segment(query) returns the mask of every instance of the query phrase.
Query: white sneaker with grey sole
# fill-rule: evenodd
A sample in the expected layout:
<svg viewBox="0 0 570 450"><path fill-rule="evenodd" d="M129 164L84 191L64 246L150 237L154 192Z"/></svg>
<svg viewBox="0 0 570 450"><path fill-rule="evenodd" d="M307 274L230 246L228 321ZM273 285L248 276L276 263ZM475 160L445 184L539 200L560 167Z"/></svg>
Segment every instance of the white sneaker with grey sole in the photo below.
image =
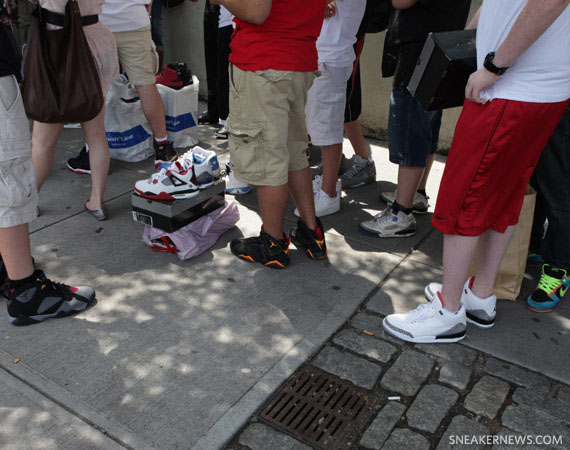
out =
<svg viewBox="0 0 570 450"><path fill-rule="evenodd" d="M413 213L418 214L426 214L430 205L428 201L429 197L416 192L414 195ZM397 193L397 189L391 192L380 192L380 198L386 202L390 208L396 200Z"/></svg>
<svg viewBox="0 0 570 450"><path fill-rule="evenodd" d="M481 299L474 294L471 288L475 277L471 276L466 282L463 289L461 299L461 304L465 306L466 312L467 322L481 328L489 328L494 327L496 315L496 305L497 297L494 295ZM437 292L441 292L442 284L433 282L425 286L424 293L426 298L430 303L435 298Z"/></svg>
<svg viewBox="0 0 570 450"><path fill-rule="evenodd" d="M371 235L373 234L379 237L409 237L415 234L415 226L416 222L412 213L406 214L401 211L395 213L391 208L387 208L370 220L364 221L360 224L361 231L365 234Z"/></svg>
<svg viewBox="0 0 570 450"><path fill-rule="evenodd" d="M392 314L385 317L383 321L383 327L386 332L398 338L408 342L421 343L447 343L456 342L464 339L466 332L466 310L462 304L458 311L454 313L444 308L439 297L437 300L419 305L416 309L404 314Z"/></svg>

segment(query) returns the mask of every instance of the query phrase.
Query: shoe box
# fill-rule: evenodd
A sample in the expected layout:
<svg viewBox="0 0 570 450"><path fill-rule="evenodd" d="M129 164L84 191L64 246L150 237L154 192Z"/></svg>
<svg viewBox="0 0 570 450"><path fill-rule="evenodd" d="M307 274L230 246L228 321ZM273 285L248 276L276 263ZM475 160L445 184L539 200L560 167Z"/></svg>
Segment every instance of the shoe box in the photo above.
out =
<svg viewBox="0 0 570 450"><path fill-rule="evenodd" d="M429 34L408 85L408 90L426 111L462 106L464 101L465 87L469 77L477 68L477 62L475 42L476 35L475 30L461 30Z"/></svg>
<svg viewBox="0 0 570 450"><path fill-rule="evenodd" d="M217 180L214 185L200 191L196 197L185 199L170 201L160 201L147 199L142 197L135 193L131 195L133 217L134 221L143 223L162 230L166 232L173 232L215 210L225 205L225 180Z"/></svg>

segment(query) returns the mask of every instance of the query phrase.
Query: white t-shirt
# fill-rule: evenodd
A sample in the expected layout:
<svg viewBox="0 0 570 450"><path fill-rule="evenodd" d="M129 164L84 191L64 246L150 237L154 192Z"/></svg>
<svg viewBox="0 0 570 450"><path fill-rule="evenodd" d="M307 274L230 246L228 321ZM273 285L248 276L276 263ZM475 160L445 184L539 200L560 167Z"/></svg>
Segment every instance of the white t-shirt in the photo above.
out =
<svg viewBox="0 0 570 450"><path fill-rule="evenodd" d="M352 64L355 58L353 46L356 41L356 36L363 17L366 5L366 0L336 0L336 14L329 18L325 19L322 26L320 35L317 41L317 45L319 64L326 63L335 67L343 67Z"/></svg>
<svg viewBox="0 0 570 450"><path fill-rule="evenodd" d="M222 28L228 26L232 26L232 21L233 17L231 13L224 6L220 6L219 23L219 28Z"/></svg>
<svg viewBox="0 0 570 450"><path fill-rule="evenodd" d="M99 16L102 23L113 32L132 31L150 25L150 19L146 7L150 2L150 0L106 0L102 8L102 12Z"/></svg>
<svg viewBox="0 0 570 450"><path fill-rule="evenodd" d="M482 92L481 97L488 100L496 98L541 103L547 103L563 101L570 98L570 5L565 10L541 37L522 55L512 64L505 74L500 77L494 84ZM527 0L484 0L477 30L477 50L478 68L482 67L486 55L497 50L505 39L514 24Z"/></svg>

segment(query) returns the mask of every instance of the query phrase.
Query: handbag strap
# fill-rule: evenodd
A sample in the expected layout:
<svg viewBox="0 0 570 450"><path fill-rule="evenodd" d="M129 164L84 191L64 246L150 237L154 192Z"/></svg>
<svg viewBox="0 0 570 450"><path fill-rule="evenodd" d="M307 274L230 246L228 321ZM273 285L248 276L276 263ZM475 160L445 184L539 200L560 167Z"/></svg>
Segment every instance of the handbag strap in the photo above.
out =
<svg viewBox="0 0 570 450"><path fill-rule="evenodd" d="M66 15L57 13L44 8L38 7L31 13L36 17L41 20L47 23L55 26L64 27L67 25L66 20ZM81 16L81 22L82 26L87 26L92 25L98 22L98 14Z"/></svg>

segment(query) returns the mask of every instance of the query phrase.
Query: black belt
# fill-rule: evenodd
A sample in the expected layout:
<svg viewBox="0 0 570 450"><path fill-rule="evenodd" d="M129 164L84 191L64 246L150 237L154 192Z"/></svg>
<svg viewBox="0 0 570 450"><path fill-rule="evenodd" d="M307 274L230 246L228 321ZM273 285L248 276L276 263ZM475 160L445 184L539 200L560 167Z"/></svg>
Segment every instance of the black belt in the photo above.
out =
<svg viewBox="0 0 570 450"><path fill-rule="evenodd" d="M32 14L42 20L49 24L62 27L66 27L66 16L43 8L36 8ZM81 16L81 22L82 26L87 26L92 25L98 22L98 14L92 15Z"/></svg>

